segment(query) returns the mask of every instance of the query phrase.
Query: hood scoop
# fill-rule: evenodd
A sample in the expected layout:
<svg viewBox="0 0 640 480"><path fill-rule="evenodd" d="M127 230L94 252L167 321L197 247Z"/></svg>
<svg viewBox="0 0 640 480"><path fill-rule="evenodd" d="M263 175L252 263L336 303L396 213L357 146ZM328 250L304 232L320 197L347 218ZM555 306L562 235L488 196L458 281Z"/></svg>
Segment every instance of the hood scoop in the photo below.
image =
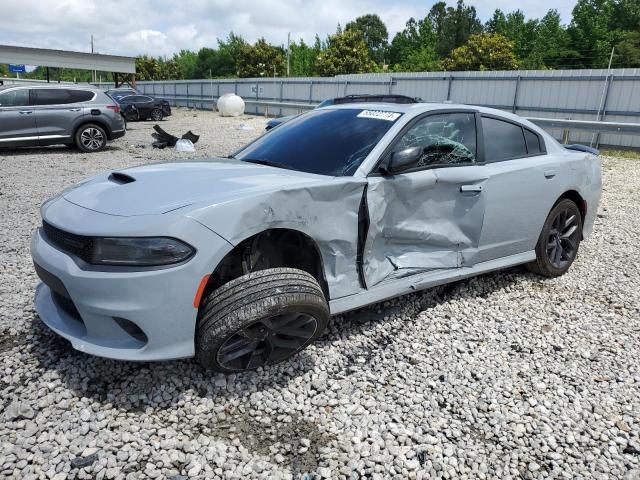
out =
<svg viewBox="0 0 640 480"><path fill-rule="evenodd" d="M131 183L137 181L132 177L124 173L120 172L113 172L109 175L108 180L110 181L117 184L126 184Z"/></svg>

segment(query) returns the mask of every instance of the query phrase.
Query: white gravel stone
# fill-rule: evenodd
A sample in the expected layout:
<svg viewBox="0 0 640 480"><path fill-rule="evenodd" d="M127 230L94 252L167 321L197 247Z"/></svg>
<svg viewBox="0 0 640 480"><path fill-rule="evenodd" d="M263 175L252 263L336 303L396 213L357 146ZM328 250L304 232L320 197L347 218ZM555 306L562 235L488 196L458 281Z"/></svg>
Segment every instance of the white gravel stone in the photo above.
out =
<svg viewBox="0 0 640 480"><path fill-rule="evenodd" d="M317 343L287 363L244 375L224 376L205 372L190 360L149 364L111 361L81 354L41 325L32 307L36 278L29 254L30 235L40 222L38 207L44 200L76 182L101 171L172 159L202 158L229 153L261 133L265 120L259 117L223 118L209 112L178 109L161 126L175 135L191 130L201 136L194 155L151 149L151 122L130 123L128 134L101 153L88 155L62 147L0 151L0 404L0 477L5 478L230 478L329 478L609 478L640 479L639 430L640 384L638 320L640 316L640 161L604 158L604 191L593 237L581 245L579 257L567 275L550 281L516 268L388 301L336 318ZM85 469L71 469L70 460L94 452L98 458ZM236 129L241 123L253 126L253 131Z"/></svg>

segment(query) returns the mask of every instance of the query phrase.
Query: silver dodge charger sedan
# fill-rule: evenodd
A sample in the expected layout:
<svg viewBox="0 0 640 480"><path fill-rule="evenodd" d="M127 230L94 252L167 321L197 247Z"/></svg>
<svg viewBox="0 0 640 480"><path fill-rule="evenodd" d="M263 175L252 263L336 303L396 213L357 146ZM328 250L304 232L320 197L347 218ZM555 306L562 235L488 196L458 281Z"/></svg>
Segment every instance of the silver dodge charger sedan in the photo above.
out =
<svg viewBox="0 0 640 480"><path fill-rule="evenodd" d="M32 257L41 282L34 301L41 320L82 352L122 360L163 360L195 356L202 365L224 373L249 370L283 361L303 349L321 335L332 315L412 292L522 263L541 276L553 277L565 274L576 257L580 242L591 233L601 193L601 166L596 153L562 146L543 130L518 116L487 108L446 104L386 104L366 103L326 107L306 113L271 131L227 158L158 164L107 172L88 179L42 205L43 223L32 239Z"/></svg>

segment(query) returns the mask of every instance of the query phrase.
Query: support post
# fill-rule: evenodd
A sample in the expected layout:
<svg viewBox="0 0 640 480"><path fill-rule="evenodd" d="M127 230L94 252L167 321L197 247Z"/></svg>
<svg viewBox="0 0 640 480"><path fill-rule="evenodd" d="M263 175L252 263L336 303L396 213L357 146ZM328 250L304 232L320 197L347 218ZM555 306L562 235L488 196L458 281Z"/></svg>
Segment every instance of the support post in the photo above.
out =
<svg viewBox="0 0 640 480"><path fill-rule="evenodd" d="M603 107L598 119L600 121L604 121L606 114L607 110L607 106L609 95L611 88L611 86L614 80L614 74L609 74L608 82L604 98ZM599 148L600 138L601 134L602 133L598 132L595 139L595 148Z"/></svg>
<svg viewBox="0 0 640 480"><path fill-rule="evenodd" d="M453 77L452 75L449 75L448 79L447 96L447 101L450 101L451 99L451 93L452 89Z"/></svg>
<svg viewBox="0 0 640 480"><path fill-rule="evenodd" d="M50 81L50 76L49 67L46 67L46 80L48 84Z"/></svg>
<svg viewBox="0 0 640 480"><path fill-rule="evenodd" d="M517 111L517 107L519 92L521 77L522 76L518 75L516 81L514 96L512 111L515 114Z"/></svg>

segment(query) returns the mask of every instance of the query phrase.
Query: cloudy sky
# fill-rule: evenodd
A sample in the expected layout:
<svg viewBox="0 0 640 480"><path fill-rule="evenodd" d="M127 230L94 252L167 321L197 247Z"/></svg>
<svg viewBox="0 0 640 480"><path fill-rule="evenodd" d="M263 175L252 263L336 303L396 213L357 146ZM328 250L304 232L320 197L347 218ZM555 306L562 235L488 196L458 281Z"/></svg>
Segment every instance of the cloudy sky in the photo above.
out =
<svg viewBox="0 0 640 480"><path fill-rule="evenodd" d="M436 0L169 0L138 0L134 2L122 0L0 0L0 44L84 51L90 51L90 34L94 35L98 53L128 55L146 53L157 55L169 55L181 49L197 50L204 46L214 46L217 38L224 38L231 30L251 41L263 36L273 44L286 44L287 32L291 32L292 38L312 42L316 32L322 37L334 32L338 23L343 25L357 16L368 13L378 13L386 23L391 35L400 30L409 17L423 18ZM542 0L519 2L508 0L467 0L468 4L475 5L483 22L488 19L496 7L508 11L518 6L530 17L541 17L550 8L558 9L565 22L569 21L575 0ZM449 0L449 4L455 4L455 0Z"/></svg>

